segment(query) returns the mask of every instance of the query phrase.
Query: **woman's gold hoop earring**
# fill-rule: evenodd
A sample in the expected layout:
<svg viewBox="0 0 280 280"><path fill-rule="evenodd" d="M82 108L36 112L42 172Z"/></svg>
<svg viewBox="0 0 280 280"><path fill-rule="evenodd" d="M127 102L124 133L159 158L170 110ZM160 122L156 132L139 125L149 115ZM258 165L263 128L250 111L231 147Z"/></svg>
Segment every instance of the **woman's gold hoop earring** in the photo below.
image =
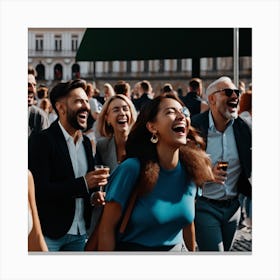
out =
<svg viewBox="0 0 280 280"><path fill-rule="evenodd" d="M156 144L158 142L158 138L156 134L153 134L150 140L153 144Z"/></svg>

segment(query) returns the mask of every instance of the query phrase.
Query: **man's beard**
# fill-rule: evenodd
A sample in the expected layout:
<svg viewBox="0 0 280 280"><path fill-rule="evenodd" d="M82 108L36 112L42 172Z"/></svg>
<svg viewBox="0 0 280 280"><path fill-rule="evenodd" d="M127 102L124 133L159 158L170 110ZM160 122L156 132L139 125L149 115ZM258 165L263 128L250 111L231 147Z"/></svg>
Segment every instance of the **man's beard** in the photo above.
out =
<svg viewBox="0 0 280 280"><path fill-rule="evenodd" d="M86 111L88 112L88 110L82 109L81 109L77 111L68 110L67 113L67 120L70 125L74 128L78 130L82 130L86 129L87 125L87 123L85 123L85 125L79 123L78 121L78 117L79 113Z"/></svg>
<svg viewBox="0 0 280 280"><path fill-rule="evenodd" d="M230 113L227 109L224 114L225 116L228 120L235 119L239 116L238 115L237 111L235 112Z"/></svg>

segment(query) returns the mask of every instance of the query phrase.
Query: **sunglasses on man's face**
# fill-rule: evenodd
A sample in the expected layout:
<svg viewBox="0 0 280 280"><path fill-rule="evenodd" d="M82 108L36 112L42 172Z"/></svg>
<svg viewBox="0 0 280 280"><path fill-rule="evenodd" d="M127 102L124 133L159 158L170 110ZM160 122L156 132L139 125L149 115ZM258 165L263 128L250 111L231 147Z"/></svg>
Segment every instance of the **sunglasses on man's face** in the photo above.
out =
<svg viewBox="0 0 280 280"><path fill-rule="evenodd" d="M233 94L233 91L237 96L238 98L240 94L240 90L239 89L235 89L225 88L226 89L221 89L214 92L213 93L213 94L219 92L224 91L226 96L229 97Z"/></svg>

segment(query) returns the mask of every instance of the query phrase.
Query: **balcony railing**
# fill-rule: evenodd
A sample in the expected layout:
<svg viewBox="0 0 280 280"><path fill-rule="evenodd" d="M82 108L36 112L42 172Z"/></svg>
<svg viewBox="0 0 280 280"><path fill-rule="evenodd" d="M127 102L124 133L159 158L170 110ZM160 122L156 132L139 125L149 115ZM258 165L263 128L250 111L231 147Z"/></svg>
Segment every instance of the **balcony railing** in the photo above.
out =
<svg viewBox="0 0 280 280"><path fill-rule="evenodd" d="M29 49L28 51L28 55L30 58L37 57L51 57L49 58L56 57L75 57L76 55L76 51L66 50L57 51L53 50L48 50L38 51Z"/></svg>

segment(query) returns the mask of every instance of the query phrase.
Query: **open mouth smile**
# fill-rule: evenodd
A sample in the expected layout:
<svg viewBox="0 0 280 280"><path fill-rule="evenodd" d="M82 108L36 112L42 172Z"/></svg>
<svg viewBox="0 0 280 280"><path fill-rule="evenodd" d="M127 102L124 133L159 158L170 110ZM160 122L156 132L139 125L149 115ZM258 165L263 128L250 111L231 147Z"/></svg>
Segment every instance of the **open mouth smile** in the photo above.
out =
<svg viewBox="0 0 280 280"><path fill-rule="evenodd" d="M88 112L86 111L82 111L84 112L80 112L78 115L78 117L79 121L84 122L86 122L88 117Z"/></svg>
<svg viewBox="0 0 280 280"><path fill-rule="evenodd" d="M172 129L173 131L179 134L185 134L186 132L186 124L177 124L173 126Z"/></svg>
<svg viewBox="0 0 280 280"><path fill-rule="evenodd" d="M238 104L238 102L232 101L228 101L227 103L227 107L228 106L232 108L237 108Z"/></svg>
<svg viewBox="0 0 280 280"><path fill-rule="evenodd" d="M126 118L124 119L118 119L117 122L118 124L123 125L127 124L128 122Z"/></svg>

